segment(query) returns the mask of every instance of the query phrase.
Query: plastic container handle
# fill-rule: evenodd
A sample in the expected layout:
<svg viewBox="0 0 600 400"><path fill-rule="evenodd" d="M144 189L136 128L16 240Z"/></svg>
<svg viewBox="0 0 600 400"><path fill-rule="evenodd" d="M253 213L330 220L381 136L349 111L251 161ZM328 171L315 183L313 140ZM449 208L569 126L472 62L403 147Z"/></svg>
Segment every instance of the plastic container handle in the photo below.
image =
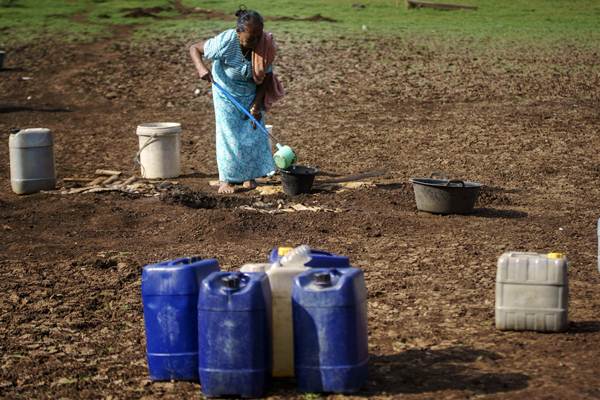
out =
<svg viewBox="0 0 600 400"><path fill-rule="evenodd" d="M464 189L465 185L464 181L460 180L449 180L446 185L446 186L450 186L450 184L461 184Z"/></svg>

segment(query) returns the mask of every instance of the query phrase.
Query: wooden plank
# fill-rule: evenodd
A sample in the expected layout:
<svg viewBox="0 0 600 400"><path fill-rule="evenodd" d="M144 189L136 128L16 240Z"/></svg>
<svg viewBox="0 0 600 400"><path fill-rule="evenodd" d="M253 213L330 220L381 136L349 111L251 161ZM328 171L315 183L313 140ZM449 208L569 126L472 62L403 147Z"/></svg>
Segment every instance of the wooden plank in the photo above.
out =
<svg viewBox="0 0 600 400"><path fill-rule="evenodd" d="M96 175L107 175L111 176L116 175L121 175L122 171L112 170L97 169L95 172Z"/></svg>
<svg viewBox="0 0 600 400"><path fill-rule="evenodd" d="M133 183L137 180L137 176L134 175L125 180L121 185L122 186L127 186Z"/></svg>
<svg viewBox="0 0 600 400"><path fill-rule="evenodd" d="M66 192L68 194L73 194L82 193L92 189L99 188L99 186L95 186L91 187L87 186L89 187L77 188L71 189Z"/></svg>
<svg viewBox="0 0 600 400"><path fill-rule="evenodd" d="M111 176L103 181L102 180L102 185L107 185L117 181L119 178L120 172L119 174L115 174Z"/></svg>
<svg viewBox="0 0 600 400"><path fill-rule="evenodd" d="M100 176L89 183L85 186L96 186L101 184L106 178L105 176Z"/></svg>
<svg viewBox="0 0 600 400"><path fill-rule="evenodd" d="M476 10L479 8L476 6L471 6L458 4L440 3L436 3L428 2L413 0L406 0L406 8L429 8L443 10L456 10L461 9L472 10Z"/></svg>
<svg viewBox="0 0 600 400"><path fill-rule="evenodd" d="M93 180L94 180L94 178L80 177L66 177L62 179L64 183L65 182L89 182Z"/></svg>
<svg viewBox="0 0 600 400"><path fill-rule="evenodd" d="M117 187L98 187L94 188L90 188L86 191L83 193L93 193L106 192L117 191L121 191L121 189Z"/></svg>

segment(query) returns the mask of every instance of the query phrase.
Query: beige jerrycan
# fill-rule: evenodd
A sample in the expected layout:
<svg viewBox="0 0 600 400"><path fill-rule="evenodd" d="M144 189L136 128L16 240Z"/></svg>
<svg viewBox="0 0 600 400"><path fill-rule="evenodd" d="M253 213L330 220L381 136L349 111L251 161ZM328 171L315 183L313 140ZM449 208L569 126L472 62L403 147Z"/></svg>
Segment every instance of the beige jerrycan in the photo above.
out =
<svg viewBox="0 0 600 400"><path fill-rule="evenodd" d="M247 273L266 273L269 268L270 268L271 264L267 263L247 263L240 267L240 272Z"/></svg>
<svg viewBox="0 0 600 400"><path fill-rule="evenodd" d="M272 333L273 377L294 377L294 353L292 307L291 299L293 279L299 274L310 268L305 266L311 259L309 246L300 246L291 250L277 262L270 264L246 264L239 270L244 273L261 272L267 272L271 289L272 301Z"/></svg>
<svg viewBox="0 0 600 400"><path fill-rule="evenodd" d="M524 252L510 252L500 255L497 266L495 321L497 329L506 330L561 331L567 329L568 321L568 264L567 259L562 253L554 253L544 254Z"/></svg>

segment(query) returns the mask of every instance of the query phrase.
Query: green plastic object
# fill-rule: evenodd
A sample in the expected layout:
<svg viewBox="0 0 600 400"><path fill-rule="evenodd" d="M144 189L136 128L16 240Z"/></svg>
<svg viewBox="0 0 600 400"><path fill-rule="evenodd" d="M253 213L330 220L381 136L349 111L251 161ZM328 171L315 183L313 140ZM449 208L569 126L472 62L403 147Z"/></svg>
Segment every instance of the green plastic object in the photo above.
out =
<svg viewBox="0 0 600 400"><path fill-rule="evenodd" d="M286 169L293 165L296 161L296 156L291 147L286 145L282 145L278 143L276 144L277 150L273 156L274 161L276 165L279 169Z"/></svg>

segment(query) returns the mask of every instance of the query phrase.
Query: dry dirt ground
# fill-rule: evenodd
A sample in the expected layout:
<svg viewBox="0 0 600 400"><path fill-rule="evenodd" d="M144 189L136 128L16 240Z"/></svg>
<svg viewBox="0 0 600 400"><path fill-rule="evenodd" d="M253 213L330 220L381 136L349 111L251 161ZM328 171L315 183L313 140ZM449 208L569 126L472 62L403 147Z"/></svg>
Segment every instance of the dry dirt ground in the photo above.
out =
<svg viewBox="0 0 600 400"><path fill-rule="evenodd" d="M386 171L372 186L341 192L322 191L295 199L248 192L221 198L207 183L216 176L213 111L208 85L199 82L188 57L185 40L162 40L133 45L128 28L117 28L113 37L82 46L46 42L10 48L4 71L0 71L0 129L2 140L0 175L0 398L199 398L198 383L151 383L147 380L140 286L141 267L148 263L186 255L217 257L225 269L264 259L272 246L304 243L350 256L353 264L364 269L369 292L370 377L366 388L356 396L423 398L600 398L600 275L596 266L596 223L600 193L600 138L600 76L598 50L556 44L551 48L473 49L470 41L447 44L406 39L344 38L308 41L280 36L281 53L277 67L289 93L269 117L275 131L298 151L302 163L319 166L323 171L344 175L377 169ZM167 185L157 197L111 193L65 195L44 193L19 197L10 191L7 133L11 127L49 127L54 133L58 177L92 176L98 167L131 171L137 146L136 124L154 121L177 121L183 123L182 160L184 176L177 181L195 201L177 201L177 191ZM496 258L506 250L563 251L570 257L570 325L567 333L549 334L496 331L493 323ZM475 213L469 216L438 216L417 212L407 178L427 175L434 170L486 184ZM260 202L297 203L342 211L267 214L239 207ZM297 397L292 381L277 382L269 393L274 397Z"/></svg>

